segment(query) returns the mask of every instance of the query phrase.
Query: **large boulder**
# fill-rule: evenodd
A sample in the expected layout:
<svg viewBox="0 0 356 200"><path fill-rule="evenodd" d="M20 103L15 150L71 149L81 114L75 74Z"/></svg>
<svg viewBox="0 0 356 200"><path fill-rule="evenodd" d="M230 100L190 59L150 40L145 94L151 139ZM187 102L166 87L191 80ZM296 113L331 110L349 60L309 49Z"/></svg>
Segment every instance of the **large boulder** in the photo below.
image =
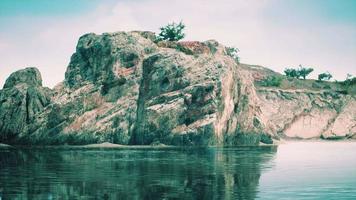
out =
<svg viewBox="0 0 356 200"><path fill-rule="evenodd" d="M4 87L0 92L0 142L6 142L10 143L14 142L18 139L20 134L25 135L29 133L30 126L34 128L36 119L50 103L50 91L42 86L42 78L37 68L27 68L13 73L10 76L6 81Z"/></svg>
<svg viewBox="0 0 356 200"><path fill-rule="evenodd" d="M12 73L6 81L3 88L5 89L7 88L11 88L18 85L23 84L30 86L38 87L42 86L42 80L41 75L38 69L33 67L27 67L29 68L22 69Z"/></svg>

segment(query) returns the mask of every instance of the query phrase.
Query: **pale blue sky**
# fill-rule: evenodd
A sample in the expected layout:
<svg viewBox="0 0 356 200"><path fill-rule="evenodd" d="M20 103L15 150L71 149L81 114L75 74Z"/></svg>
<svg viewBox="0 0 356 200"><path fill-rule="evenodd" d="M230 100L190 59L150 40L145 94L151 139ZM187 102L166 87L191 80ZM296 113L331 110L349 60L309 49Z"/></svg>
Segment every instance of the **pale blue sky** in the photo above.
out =
<svg viewBox="0 0 356 200"><path fill-rule="evenodd" d="M64 79L64 73L74 50L79 36L89 32L101 33L106 32L136 30L145 30L158 31L159 27L169 22L183 20L186 24L187 40L202 40L215 39L226 45L238 47L241 51L240 56L243 63L263 65L281 73L285 67L297 66L301 64L315 68L313 79L321 72L330 71L339 80L345 79L347 72L356 75L356 0L197 0L138 0L134 1L124 0L25 0L0 0L0 89L11 72L29 66L35 66L40 69L46 86L52 87Z"/></svg>

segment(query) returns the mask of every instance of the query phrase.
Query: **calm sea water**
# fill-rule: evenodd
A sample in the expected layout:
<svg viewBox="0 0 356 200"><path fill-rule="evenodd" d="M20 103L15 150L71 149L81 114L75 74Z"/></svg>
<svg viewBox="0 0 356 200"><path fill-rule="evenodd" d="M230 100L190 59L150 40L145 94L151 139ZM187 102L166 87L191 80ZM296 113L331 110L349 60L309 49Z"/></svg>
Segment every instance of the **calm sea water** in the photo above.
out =
<svg viewBox="0 0 356 200"><path fill-rule="evenodd" d="M356 199L356 142L296 142L281 145L277 147L207 148L169 148L91 149L65 148L0 149L0 199L149 199L339 199Z"/></svg>

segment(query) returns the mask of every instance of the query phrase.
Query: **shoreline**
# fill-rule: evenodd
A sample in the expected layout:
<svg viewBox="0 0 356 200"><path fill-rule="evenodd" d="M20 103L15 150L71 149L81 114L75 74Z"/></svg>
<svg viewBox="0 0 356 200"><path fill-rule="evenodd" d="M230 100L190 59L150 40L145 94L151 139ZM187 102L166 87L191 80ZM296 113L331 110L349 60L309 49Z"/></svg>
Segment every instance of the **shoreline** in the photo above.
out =
<svg viewBox="0 0 356 200"><path fill-rule="evenodd" d="M270 144L265 144L261 143L256 146L243 146L245 145L237 146L177 146L160 144L156 145L124 145L111 143L107 142L94 144L80 145L69 145L65 144L61 145L11 145L0 143L0 149L17 148L46 148L63 149L61 148L68 149L99 149L103 148L110 149L148 149L146 148L155 149L166 149L189 148L222 148L245 147L270 147L288 144L289 143L297 143L301 142L310 143L352 143L356 142L356 140L354 139L327 140L319 139L283 139L278 141L273 141L276 143Z"/></svg>
<svg viewBox="0 0 356 200"><path fill-rule="evenodd" d="M0 143L0 149L3 148L47 148L62 149L62 148L66 149L66 148L70 149L74 148L75 149L93 149L108 148L108 149L112 148L121 149L130 148L134 149L139 148L179 148L180 146L160 145L125 145L117 144L106 142L102 143L98 143L82 145L70 145L66 144L60 145L10 145L2 143Z"/></svg>

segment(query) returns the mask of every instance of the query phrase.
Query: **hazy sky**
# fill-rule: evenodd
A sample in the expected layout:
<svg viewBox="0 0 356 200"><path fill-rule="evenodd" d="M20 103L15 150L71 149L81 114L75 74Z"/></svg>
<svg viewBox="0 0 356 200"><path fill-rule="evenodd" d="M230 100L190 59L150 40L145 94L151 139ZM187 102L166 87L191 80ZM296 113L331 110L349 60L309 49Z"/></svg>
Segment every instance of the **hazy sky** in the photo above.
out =
<svg viewBox="0 0 356 200"><path fill-rule="evenodd" d="M300 64L316 68L312 77L316 77L318 73L328 71L333 74L336 79L344 80L348 72L356 76L356 0L210 0L107 0L0 0L0 89L11 72L29 66L37 66L41 71L45 86L52 87L64 79L64 74L79 37L88 32L102 33L107 32L135 30L148 30L157 32L159 27L169 22L182 20L186 25L186 40L202 40L215 39L228 46L237 46L240 50L241 62L251 64L259 64L280 72L286 67L298 66Z"/></svg>

